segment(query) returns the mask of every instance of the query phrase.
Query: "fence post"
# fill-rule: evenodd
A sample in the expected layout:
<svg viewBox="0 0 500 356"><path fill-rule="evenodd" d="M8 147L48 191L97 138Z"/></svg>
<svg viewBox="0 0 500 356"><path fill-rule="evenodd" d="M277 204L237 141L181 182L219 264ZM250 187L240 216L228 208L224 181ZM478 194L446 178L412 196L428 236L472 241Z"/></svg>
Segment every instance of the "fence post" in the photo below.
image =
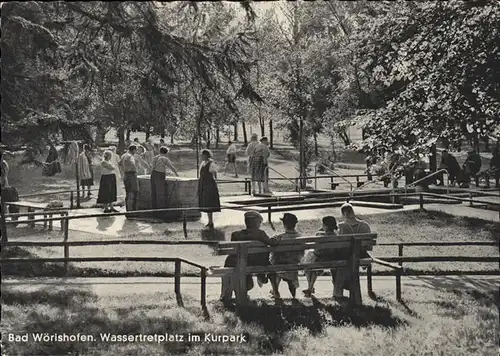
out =
<svg viewBox="0 0 500 356"><path fill-rule="evenodd" d="M180 292L180 288L181 270L181 260L177 259L175 261L175 282L174 288L178 305L180 305L182 304L181 300L182 300Z"/></svg>
<svg viewBox="0 0 500 356"><path fill-rule="evenodd" d="M470 198L469 205L471 207L473 207L473 203L472 201L473 197L473 193L471 192L469 192L469 200Z"/></svg>
<svg viewBox="0 0 500 356"><path fill-rule="evenodd" d="M401 301L401 269L397 269L396 272L396 297L398 301Z"/></svg>
<svg viewBox="0 0 500 356"><path fill-rule="evenodd" d="M419 194L419 198L420 210L424 210L424 203L423 194Z"/></svg>
<svg viewBox="0 0 500 356"><path fill-rule="evenodd" d="M398 257L403 257L403 251L404 245L402 244L398 244ZM400 261L398 261L399 266L403 267L403 263L400 259Z"/></svg>
<svg viewBox="0 0 500 356"><path fill-rule="evenodd" d="M207 269L203 268L201 270L201 305L204 310L206 307L206 270Z"/></svg>
<svg viewBox="0 0 500 356"><path fill-rule="evenodd" d="M78 162L75 163L76 180L76 184L77 190L76 188L77 195L76 204L77 208L80 208L80 188L79 173Z"/></svg>
<svg viewBox="0 0 500 356"><path fill-rule="evenodd" d="M183 228L184 236L187 240L188 237L187 230L187 213L185 209L183 212Z"/></svg>
<svg viewBox="0 0 500 356"><path fill-rule="evenodd" d="M70 209L73 209L74 207L74 194L72 190L70 193Z"/></svg>
<svg viewBox="0 0 500 356"><path fill-rule="evenodd" d="M374 297L373 287L372 278L372 266L370 265L368 266L367 267L367 287L369 296L373 299Z"/></svg>
<svg viewBox="0 0 500 356"><path fill-rule="evenodd" d="M7 230L5 214L5 206L4 202L0 202L0 206L1 224L1 232L2 236L1 238L2 242L8 242Z"/></svg>
<svg viewBox="0 0 500 356"><path fill-rule="evenodd" d="M64 264L65 276L68 276L69 268L69 263L67 259L69 258L69 245L67 244L69 237L69 220L66 215L64 224L64 236L63 240L64 246L64 256L65 260Z"/></svg>
<svg viewBox="0 0 500 356"><path fill-rule="evenodd" d="M268 206L268 222L271 223L272 223L272 213L271 206Z"/></svg>

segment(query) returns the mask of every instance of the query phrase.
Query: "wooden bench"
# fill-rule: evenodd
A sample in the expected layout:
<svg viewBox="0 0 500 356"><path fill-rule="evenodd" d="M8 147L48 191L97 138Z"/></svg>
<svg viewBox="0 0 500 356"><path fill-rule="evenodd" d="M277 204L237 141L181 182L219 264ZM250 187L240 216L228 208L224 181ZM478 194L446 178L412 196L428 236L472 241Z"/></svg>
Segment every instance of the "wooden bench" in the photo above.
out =
<svg viewBox="0 0 500 356"><path fill-rule="evenodd" d="M217 277L232 275L232 285L236 295L236 304L241 305L247 304L248 299L246 281L246 276L251 275L292 271L313 271L329 269L347 268L350 272L349 286L350 294L349 302L353 305L362 305L359 275L359 267L371 267L373 261L372 257L361 258L362 251L370 251L376 243L377 234L371 233L366 234L323 236L311 236L281 240L279 245L270 247L258 241L224 242L219 243L216 251L217 255L237 255L237 263L235 267L209 267L208 276ZM247 262L249 255L266 252L289 252L303 251L314 248L327 249L349 249L350 253L345 260L335 260L326 262L304 263L285 265L248 266Z"/></svg>
<svg viewBox="0 0 500 356"><path fill-rule="evenodd" d="M7 206L14 206L27 209L27 213L34 213L38 211L42 211L42 213L37 213L36 215L43 215L44 218L52 218L54 214L50 210L59 211L55 214L59 214L61 217L69 215L67 211L61 211L65 208L58 207L50 208L47 203L39 203L27 201L17 201L15 202L5 202L4 205ZM53 231L53 221L44 221L44 228L48 227L49 231ZM28 220L35 220L35 214L31 214L33 215L28 215ZM64 219L61 219L61 232L64 228ZM35 222L28 222L29 226L33 228L35 227ZM17 220L17 217L11 217L16 220Z"/></svg>

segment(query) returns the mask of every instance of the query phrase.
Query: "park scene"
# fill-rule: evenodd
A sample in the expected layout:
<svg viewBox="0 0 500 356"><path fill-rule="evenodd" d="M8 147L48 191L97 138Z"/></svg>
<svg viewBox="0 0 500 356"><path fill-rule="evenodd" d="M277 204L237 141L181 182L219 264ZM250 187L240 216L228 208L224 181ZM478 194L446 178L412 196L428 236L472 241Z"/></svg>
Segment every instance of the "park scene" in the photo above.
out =
<svg viewBox="0 0 500 356"><path fill-rule="evenodd" d="M439 2L340 1L2 2L1 134L1 355L138 355L385 355L498 355L500 295L500 2L493 0Z"/></svg>

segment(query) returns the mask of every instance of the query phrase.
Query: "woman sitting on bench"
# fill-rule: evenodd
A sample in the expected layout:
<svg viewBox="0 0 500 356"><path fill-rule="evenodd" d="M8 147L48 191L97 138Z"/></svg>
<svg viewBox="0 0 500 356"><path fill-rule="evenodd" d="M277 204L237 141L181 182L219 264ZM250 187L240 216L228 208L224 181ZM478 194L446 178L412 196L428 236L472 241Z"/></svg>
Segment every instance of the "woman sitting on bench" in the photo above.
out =
<svg viewBox="0 0 500 356"><path fill-rule="evenodd" d="M338 259L339 255L338 251L327 249L318 249L314 250L308 250L305 255L303 259L303 263L326 262ZM323 227L314 236L330 236L337 235L337 222L334 216L327 216L322 219ZM318 275L318 271L306 271L305 273L308 283L308 288L302 291L306 297L311 297L311 295L315 293L314 285Z"/></svg>

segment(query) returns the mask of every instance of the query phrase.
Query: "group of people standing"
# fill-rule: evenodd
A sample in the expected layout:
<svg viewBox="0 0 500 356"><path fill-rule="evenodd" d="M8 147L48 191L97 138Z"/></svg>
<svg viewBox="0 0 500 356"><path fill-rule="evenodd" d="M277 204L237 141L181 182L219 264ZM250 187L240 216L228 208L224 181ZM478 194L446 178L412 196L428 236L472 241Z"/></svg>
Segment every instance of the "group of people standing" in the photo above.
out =
<svg viewBox="0 0 500 356"><path fill-rule="evenodd" d="M270 246L276 246L284 239L295 239L303 236L296 229L299 220L294 214L285 213L281 220L283 224L284 232L273 237L269 237L264 231L260 229L263 220L261 215L255 211L245 212L245 229L231 233L231 241L259 241ZM349 251L341 249L316 249L305 251L255 254L248 256L248 266L257 266L325 262L347 259ZM331 237L337 235L371 233L370 227L365 221L358 219L351 204L345 203L340 210L344 221L338 224L336 218L332 216L325 216L322 220L322 226L315 235ZM281 280L286 282L292 298L296 298L296 292L299 287L298 271L273 273L265 275L257 275L257 284L261 287L269 281L272 287L270 293L273 298L280 299L279 286ZM345 268L331 269L334 297L343 297L343 293L349 279L349 270ZM231 299L234 289L232 275L228 275L222 278L221 300L226 303ZM311 297L315 292L314 286L318 275L317 271L306 271L305 275L308 283L307 288L302 291L305 297ZM230 255L225 262L225 267L235 267L237 262L237 255ZM253 278L250 274L247 278L247 290L251 290L254 286Z"/></svg>
<svg viewBox="0 0 500 356"><path fill-rule="evenodd" d="M270 151L268 146L269 142L268 138L264 136L259 140L257 134L252 134L251 140L246 149L246 154L248 158L248 172L251 177L252 191L253 195L260 194L269 195L272 193L269 189L269 163Z"/></svg>

